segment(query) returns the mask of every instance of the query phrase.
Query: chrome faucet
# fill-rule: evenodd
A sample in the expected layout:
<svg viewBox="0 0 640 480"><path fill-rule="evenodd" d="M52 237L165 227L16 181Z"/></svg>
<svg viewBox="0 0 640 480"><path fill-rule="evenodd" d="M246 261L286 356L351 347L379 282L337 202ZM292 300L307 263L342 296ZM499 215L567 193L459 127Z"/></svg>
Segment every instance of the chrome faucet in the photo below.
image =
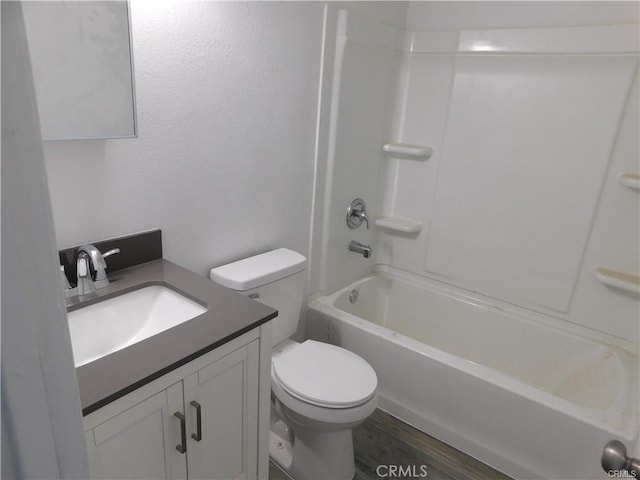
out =
<svg viewBox="0 0 640 480"><path fill-rule="evenodd" d="M363 255L364 258L370 258L371 256L372 250L371 246L362 244L362 243L355 241L351 241L349 244L349 251L352 251Z"/></svg>
<svg viewBox="0 0 640 480"><path fill-rule="evenodd" d="M366 228L370 230L369 218L366 209L366 204L361 198L357 198L352 201L347 210L346 219L347 224L350 229L355 229L359 227L363 222L366 223Z"/></svg>
<svg viewBox="0 0 640 480"><path fill-rule="evenodd" d="M92 279L89 264L89 255L83 251L78 254L76 263L77 275L77 284L76 286L77 290L75 293L80 296L87 295L96 291L94 283Z"/></svg>
<svg viewBox="0 0 640 480"><path fill-rule="evenodd" d="M98 289L106 287L109 283L106 273L106 263L104 259L109 256L120 252L119 248L112 249L102 254L94 245L89 244L78 247L77 264L76 262L77 272L77 276L76 295L87 295L94 292ZM90 265L92 265L96 273L95 281L92 279Z"/></svg>

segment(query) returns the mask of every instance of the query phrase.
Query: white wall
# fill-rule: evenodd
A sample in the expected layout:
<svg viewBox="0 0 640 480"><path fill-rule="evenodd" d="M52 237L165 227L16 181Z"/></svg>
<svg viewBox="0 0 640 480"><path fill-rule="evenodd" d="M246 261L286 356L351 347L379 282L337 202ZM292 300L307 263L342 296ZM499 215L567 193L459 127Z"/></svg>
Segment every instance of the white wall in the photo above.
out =
<svg viewBox="0 0 640 480"><path fill-rule="evenodd" d="M131 0L131 12L139 138L127 140L46 142L44 146L59 248L159 227L163 230L164 257L204 275L211 266L284 245L308 256L314 168L314 154L324 6L321 2L200 2ZM407 2L339 2L341 6L393 25L404 26Z"/></svg>
<svg viewBox="0 0 640 480"><path fill-rule="evenodd" d="M20 2L2 2L2 278L2 478L88 478L88 467L82 427L81 409L62 288L60 284L52 216L41 144L34 87Z"/></svg>
<svg viewBox="0 0 640 480"><path fill-rule="evenodd" d="M146 2L132 0L131 11L139 138L124 140L45 142L45 152L59 248L157 227L163 229L164 257L204 275L211 266L280 246L292 248L307 255L308 245L321 42L323 4L312 2Z"/></svg>
<svg viewBox="0 0 640 480"><path fill-rule="evenodd" d="M565 26L596 25L637 22L640 14L640 3L632 1L487 1L420 1L410 2L407 17L407 30L452 29L518 28Z"/></svg>

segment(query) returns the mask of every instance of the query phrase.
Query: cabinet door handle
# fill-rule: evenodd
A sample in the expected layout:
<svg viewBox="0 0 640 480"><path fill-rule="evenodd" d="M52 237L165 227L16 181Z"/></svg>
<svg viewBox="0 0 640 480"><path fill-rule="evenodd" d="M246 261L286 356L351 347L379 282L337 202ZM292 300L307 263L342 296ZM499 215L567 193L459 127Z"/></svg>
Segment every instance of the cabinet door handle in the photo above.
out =
<svg viewBox="0 0 640 480"><path fill-rule="evenodd" d="M194 400L189 403L196 408L197 420L197 433L190 436L199 443L202 439L202 408L200 404Z"/></svg>
<svg viewBox="0 0 640 480"><path fill-rule="evenodd" d="M176 417L180 420L181 436L181 444L176 445L176 449L182 454L186 454L186 427L185 416L179 412L175 412L174 415Z"/></svg>

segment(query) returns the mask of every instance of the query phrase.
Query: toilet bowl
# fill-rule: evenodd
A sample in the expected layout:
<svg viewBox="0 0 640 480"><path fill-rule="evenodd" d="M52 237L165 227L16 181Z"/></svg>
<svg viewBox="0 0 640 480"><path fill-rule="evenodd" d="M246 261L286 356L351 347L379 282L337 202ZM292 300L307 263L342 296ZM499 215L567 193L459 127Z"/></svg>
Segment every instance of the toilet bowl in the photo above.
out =
<svg viewBox="0 0 640 480"><path fill-rule="evenodd" d="M352 437L352 429L363 421L375 410L377 403L377 379L374 371L363 359L343 348L308 340L300 344L290 341L278 347L272 356L272 390L276 413L293 431L293 439L279 437L277 429L272 429L271 456L282 468L294 478L341 479L352 479L355 473Z"/></svg>
<svg viewBox="0 0 640 480"><path fill-rule="evenodd" d="M298 343L288 338L297 331L304 294L306 257L287 249L279 249L212 269L210 275L214 281L252 297L278 310L279 314L273 322L273 344L271 368L272 396L269 455L294 480L314 479L351 480L355 473L352 436L352 429L363 421L375 410L377 403L377 377L371 366L356 354L337 346L310 340Z"/></svg>

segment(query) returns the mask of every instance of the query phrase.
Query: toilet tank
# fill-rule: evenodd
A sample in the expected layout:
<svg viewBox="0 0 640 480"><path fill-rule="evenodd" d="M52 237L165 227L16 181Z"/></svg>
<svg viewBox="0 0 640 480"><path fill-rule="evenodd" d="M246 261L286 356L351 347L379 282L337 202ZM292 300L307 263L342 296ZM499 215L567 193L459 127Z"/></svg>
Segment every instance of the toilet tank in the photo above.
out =
<svg viewBox="0 0 640 480"><path fill-rule="evenodd" d="M278 316L273 321L273 345L277 345L291 336L296 332L301 313L306 281L305 275L307 258L294 251L285 248L281 248L211 269L209 277L217 283L237 291L278 310Z"/></svg>

